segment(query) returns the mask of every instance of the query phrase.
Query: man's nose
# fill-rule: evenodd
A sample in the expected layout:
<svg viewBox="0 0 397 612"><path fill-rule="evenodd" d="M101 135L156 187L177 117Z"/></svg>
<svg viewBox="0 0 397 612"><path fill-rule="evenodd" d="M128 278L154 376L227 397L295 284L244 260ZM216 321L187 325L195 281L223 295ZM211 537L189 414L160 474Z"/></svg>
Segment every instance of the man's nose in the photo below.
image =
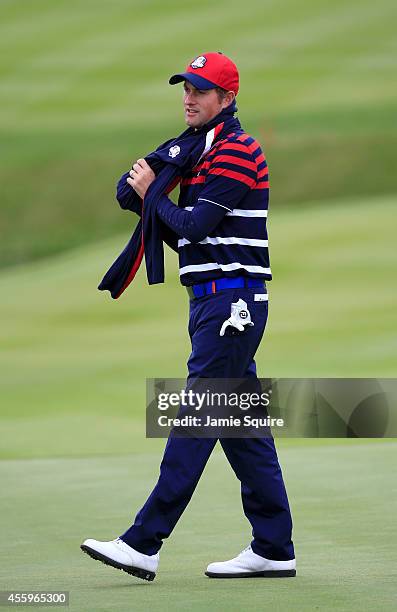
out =
<svg viewBox="0 0 397 612"><path fill-rule="evenodd" d="M194 101L194 94L191 93L193 92L185 92L184 99L185 104L193 103Z"/></svg>

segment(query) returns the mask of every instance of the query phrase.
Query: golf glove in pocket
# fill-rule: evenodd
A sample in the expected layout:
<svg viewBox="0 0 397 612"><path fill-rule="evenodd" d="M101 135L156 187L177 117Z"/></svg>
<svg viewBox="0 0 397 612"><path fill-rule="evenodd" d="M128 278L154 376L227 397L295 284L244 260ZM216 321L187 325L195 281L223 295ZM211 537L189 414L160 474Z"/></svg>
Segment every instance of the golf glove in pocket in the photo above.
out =
<svg viewBox="0 0 397 612"><path fill-rule="evenodd" d="M224 336L226 329L230 326L240 331L244 331L245 326L253 326L254 324L251 320L251 316L247 306L246 302L240 298L237 302L231 304L231 315L222 325L220 332L220 336Z"/></svg>

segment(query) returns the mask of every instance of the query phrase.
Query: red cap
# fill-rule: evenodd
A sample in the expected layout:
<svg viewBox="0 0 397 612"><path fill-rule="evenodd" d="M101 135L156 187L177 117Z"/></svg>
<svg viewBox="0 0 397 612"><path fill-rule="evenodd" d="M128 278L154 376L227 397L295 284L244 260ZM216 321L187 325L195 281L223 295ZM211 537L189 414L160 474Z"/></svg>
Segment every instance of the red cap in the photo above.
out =
<svg viewBox="0 0 397 612"><path fill-rule="evenodd" d="M239 74L236 65L226 56L219 52L217 53L206 53L195 58L186 68L186 72L173 75L168 81L171 85L187 80L193 84L197 89L211 89L216 87L220 87L228 91L232 91L237 95L239 88Z"/></svg>

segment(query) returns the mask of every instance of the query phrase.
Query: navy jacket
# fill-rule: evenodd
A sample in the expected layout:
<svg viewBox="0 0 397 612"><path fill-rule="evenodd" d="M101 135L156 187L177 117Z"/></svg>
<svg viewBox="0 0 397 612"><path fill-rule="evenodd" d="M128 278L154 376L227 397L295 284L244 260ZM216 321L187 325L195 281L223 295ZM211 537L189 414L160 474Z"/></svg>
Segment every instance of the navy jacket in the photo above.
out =
<svg viewBox="0 0 397 612"><path fill-rule="evenodd" d="M144 255L145 259L148 283L153 284L164 282L164 259L163 240L167 240L167 231L156 214L157 205L163 194L168 192L188 170L194 167L215 141L231 132L242 128L238 120L233 116L237 109L234 102L228 108L224 110L206 125L197 130L189 128L176 138L168 141L159 146L156 150L145 157L147 162L156 174L156 178L148 189L145 196L142 216L129 242L105 275L98 287L99 290L109 290L113 299L117 299L129 285L135 276ZM139 196L134 192L126 207L132 210L141 202Z"/></svg>

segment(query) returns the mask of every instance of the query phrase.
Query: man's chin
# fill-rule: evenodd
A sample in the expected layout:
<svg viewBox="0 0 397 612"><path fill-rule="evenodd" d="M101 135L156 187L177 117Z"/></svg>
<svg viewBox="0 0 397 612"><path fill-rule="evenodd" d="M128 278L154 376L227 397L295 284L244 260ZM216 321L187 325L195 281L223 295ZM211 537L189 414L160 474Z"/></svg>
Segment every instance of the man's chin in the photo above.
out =
<svg viewBox="0 0 397 612"><path fill-rule="evenodd" d="M188 126L194 128L198 128L202 127L203 123L196 117L185 117L185 121Z"/></svg>

